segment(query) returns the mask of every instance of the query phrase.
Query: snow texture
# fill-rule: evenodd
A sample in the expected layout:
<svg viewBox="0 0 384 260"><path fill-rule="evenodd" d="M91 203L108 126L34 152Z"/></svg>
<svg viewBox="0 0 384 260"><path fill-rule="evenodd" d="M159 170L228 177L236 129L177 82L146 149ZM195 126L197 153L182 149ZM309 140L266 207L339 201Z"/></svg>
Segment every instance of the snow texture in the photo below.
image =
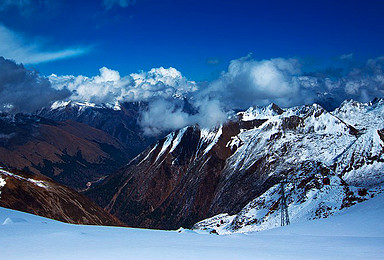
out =
<svg viewBox="0 0 384 260"><path fill-rule="evenodd" d="M176 231L164 231L114 227L72 225L0 207L0 242L1 259L29 260L34 259L44 260L53 259L92 259L96 260L121 259L250 259L383 259L384 251L384 225L382 219L384 212L384 195L380 194L375 197L345 210L336 216L325 219L310 221L250 234L239 234L220 236L183 229Z"/></svg>
<svg viewBox="0 0 384 260"><path fill-rule="evenodd" d="M353 101L346 101L331 114L318 105L292 107L278 113L271 105L266 107L253 107L244 112L239 113L241 120L246 121L258 119L269 119L259 126L248 130L242 129L238 135L232 137L226 146L236 151L227 159L226 170L227 178L234 174L245 172L252 167L255 162L263 159L270 166L268 175L287 179L286 189L288 207L291 223L297 223L319 218L326 218L355 203L369 199L377 189L382 190L384 179L384 145L383 141L384 117L384 100L377 100L370 103L361 103ZM219 234L244 233L270 229L281 225L280 214L281 185L277 184L250 202L241 211L234 215L229 215L224 212L211 218L201 221L194 226L195 229L213 231ZM330 179L331 185L323 185L323 178ZM206 131L205 136L213 136L216 131Z"/></svg>

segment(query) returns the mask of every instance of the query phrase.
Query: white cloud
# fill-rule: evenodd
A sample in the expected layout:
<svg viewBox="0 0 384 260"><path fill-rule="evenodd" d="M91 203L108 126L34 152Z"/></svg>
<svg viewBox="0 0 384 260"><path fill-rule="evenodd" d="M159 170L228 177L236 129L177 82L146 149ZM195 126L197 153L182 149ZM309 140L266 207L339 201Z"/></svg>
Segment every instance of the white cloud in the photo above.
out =
<svg viewBox="0 0 384 260"><path fill-rule="evenodd" d="M62 50L50 51L45 50L45 47L39 42L12 31L0 24L0 55L8 59L10 59L27 64L36 64L55 60L68 58L81 55L87 53L90 49L86 47L71 48L67 48Z"/></svg>
<svg viewBox="0 0 384 260"><path fill-rule="evenodd" d="M112 8L113 6L117 5L123 8L134 5L136 2L136 0L103 0L103 3L105 7L107 10Z"/></svg>
<svg viewBox="0 0 384 260"><path fill-rule="evenodd" d="M189 113L183 110L183 107L177 104L176 100L164 99L159 99L150 103L147 111L145 111L141 114L141 118L139 119L139 123L142 127L145 134L150 135L158 135L167 131L179 129L186 126L198 124L201 127L206 128L210 128L226 121L228 117L228 113L223 110L221 103L217 100L211 100L207 99L192 101L192 106L196 109L196 113Z"/></svg>
<svg viewBox="0 0 384 260"><path fill-rule="evenodd" d="M333 109L346 99L353 99L365 102L369 101L376 97L384 97L384 74L383 70L384 62L384 58L380 57L368 60L365 64L359 67L349 68L343 69L341 74L339 69L336 75L330 70L326 72L315 72L311 74L304 74L301 70L301 66L299 61L295 59L287 59L281 58L256 61L249 55L245 57L231 61L227 71L223 73L218 79L210 83L208 87L198 92L201 97L208 97L220 101L221 104L228 109L244 109L253 105L266 105L273 102L281 106L286 107L297 105L308 104L315 102L319 103L329 110ZM353 55L343 55L352 58Z"/></svg>
<svg viewBox="0 0 384 260"><path fill-rule="evenodd" d="M100 69L100 75L92 77L78 76L63 76L51 75L49 78L53 86L57 89L67 88L73 93L70 99L77 101L87 101L97 103L113 103L120 102L147 101L154 98L160 98L183 97L197 90L197 84L193 81L188 81L180 72L173 68L166 69L161 67L152 69L147 72L133 73L129 75L121 77L118 71L111 70L105 67Z"/></svg>
<svg viewBox="0 0 384 260"><path fill-rule="evenodd" d="M173 102L164 100L157 100L150 103L147 111L144 111L141 116L139 123L142 127L145 134L148 135L158 135L166 131L178 129L190 124L191 123L189 114L182 111L182 108L177 108Z"/></svg>
<svg viewBox="0 0 384 260"><path fill-rule="evenodd" d="M276 59L257 61L253 60L249 55L245 57L231 61L227 72L222 73L221 77L209 85L201 94L215 97L231 107L243 108L254 104L263 105L273 102L280 102L281 106L290 103L299 94L299 86L295 75L300 74L300 67L298 61L293 59Z"/></svg>

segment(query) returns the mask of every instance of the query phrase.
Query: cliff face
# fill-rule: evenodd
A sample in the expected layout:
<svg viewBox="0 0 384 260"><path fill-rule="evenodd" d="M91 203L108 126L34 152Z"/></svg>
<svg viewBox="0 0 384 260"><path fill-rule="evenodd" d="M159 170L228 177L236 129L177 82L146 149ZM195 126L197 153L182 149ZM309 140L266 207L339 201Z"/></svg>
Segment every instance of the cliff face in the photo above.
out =
<svg viewBox="0 0 384 260"><path fill-rule="evenodd" d="M84 196L71 189L56 183L44 176L36 174L32 174L14 170L10 171L0 167L0 206L34 214L69 223L78 224L103 225L122 225L122 223L114 217L92 202Z"/></svg>
<svg viewBox="0 0 384 260"><path fill-rule="evenodd" d="M355 128L353 118L342 118L341 113L336 110L333 114L326 111L318 105L296 107L284 110L273 104L263 108L254 107L240 113L231 121L215 129L201 129L197 126L187 127L170 134L144 151L116 174L110 177L102 184L89 191L88 195L108 210L130 226L171 229L175 229L181 226L190 227L197 221L223 213L233 216L241 211L253 201L272 194L267 203L258 203L260 210L256 219L263 220L272 205L277 208L278 193L277 184L284 179L304 189L300 194L306 194L313 189L322 190L322 179L327 178L333 180L340 191L340 203L331 207L344 207L367 198L355 196L358 189L349 188L362 180L371 179L369 185L377 186L383 178L379 173L383 168L383 141L380 136L381 130L380 123L369 126L372 131L365 131L358 123ZM382 105L366 104L366 110L358 112L361 118L378 118L382 116ZM329 207L323 204L311 209L315 211ZM363 159L357 161L353 159L349 160L351 154ZM375 105L378 110L371 112ZM377 171L365 171L369 168Z"/></svg>

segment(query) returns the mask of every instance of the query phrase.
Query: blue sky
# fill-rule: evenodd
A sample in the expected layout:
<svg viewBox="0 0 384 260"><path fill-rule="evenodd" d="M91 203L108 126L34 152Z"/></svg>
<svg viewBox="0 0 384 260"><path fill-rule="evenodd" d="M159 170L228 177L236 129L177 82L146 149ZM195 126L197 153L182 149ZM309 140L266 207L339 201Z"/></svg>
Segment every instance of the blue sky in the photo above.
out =
<svg viewBox="0 0 384 260"><path fill-rule="evenodd" d="M155 67L175 67L189 79L198 80L211 80L217 78L221 71L226 70L230 61L253 53L253 59L258 60L280 57L287 58L298 58L305 64L307 69L330 66L339 56L353 53L354 58L364 60L384 55L384 20L382 16L384 8L384 1L282 1L174 0L105 0L83 1L21 0L14 1L0 0L0 25L8 31L2 34L0 29L0 40L9 47L4 49L0 48L0 56L6 56L19 62L29 63L26 67L38 69L43 75L58 74L86 75L91 76L98 73L98 69L104 66L117 70L124 75L141 70L146 71ZM23 55L8 50L16 47L25 49ZM10 34L15 41L8 40ZM17 47L10 46L16 42ZM31 50L29 43L35 47Z"/></svg>

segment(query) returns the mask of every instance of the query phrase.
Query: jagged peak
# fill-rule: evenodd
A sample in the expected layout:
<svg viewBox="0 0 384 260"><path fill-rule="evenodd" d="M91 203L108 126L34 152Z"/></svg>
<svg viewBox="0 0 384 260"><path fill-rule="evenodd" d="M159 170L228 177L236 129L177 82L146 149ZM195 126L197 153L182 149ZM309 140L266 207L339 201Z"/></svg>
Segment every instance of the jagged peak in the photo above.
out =
<svg viewBox="0 0 384 260"><path fill-rule="evenodd" d="M316 117L320 116L321 114L328 113L322 106L316 103L313 103L315 104L298 106L286 109L286 112L283 114L286 116L291 116L293 115L303 117L315 116Z"/></svg>
<svg viewBox="0 0 384 260"><path fill-rule="evenodd" d="M274 103L272 103L266 106L252 106L245 111L237 113L238 117L243 121L250 121L256 119L265 119L280 115L284 113L284 110Z"/></svg>
<svg viewBox="0 0 384 260"><path fill-rule="evenodd" d="M352 99L348 99L342 102L339 107L334 110L334 113L342 112L347 111L351 109L357 110L362 109L370 108L375 109L384 106L384 99L376 97L372 101L368 102L360 102Z"/></svg>
<svg viewBox="0 0 384 260"><path fill-rule="evenodd" d="M355 109L362 109L366 107L367 107L368 104L367 103L363 103L352 99L347 99L341 103L339 107L334 110L334 113L345 111L346 111L352 108Z"/></svg>

